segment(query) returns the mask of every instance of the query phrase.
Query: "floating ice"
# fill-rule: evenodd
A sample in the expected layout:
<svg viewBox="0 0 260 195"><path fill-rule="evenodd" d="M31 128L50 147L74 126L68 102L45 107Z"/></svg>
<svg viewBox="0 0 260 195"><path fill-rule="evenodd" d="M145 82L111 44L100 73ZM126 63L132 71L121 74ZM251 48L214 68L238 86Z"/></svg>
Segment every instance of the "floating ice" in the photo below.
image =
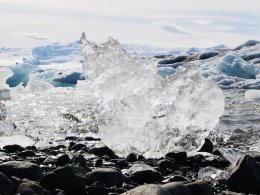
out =
<svg viewBox="0 0 260 195"><path fill-rule="evenodd" d="M29 76L36 68L36 67L29 64L18 64L12 67L11 68L12 72L13 70L13 75L6 80L6 83L11 87L17 87L21 82L23 86L26 86L29 80Z"/></svg>
<svg viewBox="0 0 260 195"><path fill-rule="evenodd" d="M130 152L142 153L147 157L159 157L165 155L168 151L181 150L192 151L198 149L203 143L210 130L216 126L224 109L224 97L220 89L201 75L195 66L187 64L178 69L172 76L160 77L157 73L156 63L151 60L140 58L136 55L129 54L125 50L121 48L119 42L111 38L105 44L97 45L88 41L83 34L81 41L85 58L85 64L83 68L86 74L97 105L97 117L99 129L99 134L103 142L109 147L115 151L118 155L125 156Z"/></svg>
<svg viewBox="0 0 260 195"><path fill-rule="evenodd" d="M234 76L247 79L255 79L258 74L260 74L260 67L255 65L256 64L251 64L242 59L241 57L234 53L228 53L222 60L218 65L218 67L221 71L229 76Z"/></svg>

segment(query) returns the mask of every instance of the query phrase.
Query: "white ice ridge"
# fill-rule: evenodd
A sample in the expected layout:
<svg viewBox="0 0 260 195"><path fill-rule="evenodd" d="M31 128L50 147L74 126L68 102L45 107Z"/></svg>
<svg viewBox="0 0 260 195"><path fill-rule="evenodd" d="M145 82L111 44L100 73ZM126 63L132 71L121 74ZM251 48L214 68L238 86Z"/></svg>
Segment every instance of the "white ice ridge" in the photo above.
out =
<svg viewBox="0 0 260 195"><path fill-rule="evenodd" d="M224 97L221 89L209 81L200 74L195 66L188 64L177 69L174 75L166 77L160 77L157 73L156 63L151 60L140 58L139 56L127 53L120 45L118 41L111 38L105 43L98 45L87 40L84 34L82 35L81 42L85 59L84 72L88 78L89 83L96 101L97 117L99 129L99 134L103 142L120 156L125 156L131 152L135 152L140 153L147 157L160 157L171 151L181 151L179 150L192 151L197 150L203 143L204 139L208 134L210 130L216 126L224 109Z"/></svg>

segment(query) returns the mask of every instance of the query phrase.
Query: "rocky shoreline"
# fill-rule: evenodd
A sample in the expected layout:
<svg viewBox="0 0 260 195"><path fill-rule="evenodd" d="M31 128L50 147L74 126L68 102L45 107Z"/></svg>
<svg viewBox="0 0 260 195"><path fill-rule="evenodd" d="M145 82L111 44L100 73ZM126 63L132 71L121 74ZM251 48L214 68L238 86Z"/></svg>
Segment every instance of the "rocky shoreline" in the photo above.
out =
<svg viewBox="0 0 260 195"><path fill-rule="evenodd" d="M67 137L63 144L38 148L34 146L24 147L17 145L8 145L3 147L0 151L0 194L5 195L17 194L26 195L86 195L84 194L93 195L114 195L118 194L131 195L182 195L241 194L260 194L260 157L256 156L252 157L248 155L241 158L236 164L232 164L222 156L208 139L199 152L191 156L184 152L170 152L164 158L156 159L146 159L141 155L131 153L125 158L120 158L111 150L100 143L100 139L92 137L78 138L80 137Z"/></svg>

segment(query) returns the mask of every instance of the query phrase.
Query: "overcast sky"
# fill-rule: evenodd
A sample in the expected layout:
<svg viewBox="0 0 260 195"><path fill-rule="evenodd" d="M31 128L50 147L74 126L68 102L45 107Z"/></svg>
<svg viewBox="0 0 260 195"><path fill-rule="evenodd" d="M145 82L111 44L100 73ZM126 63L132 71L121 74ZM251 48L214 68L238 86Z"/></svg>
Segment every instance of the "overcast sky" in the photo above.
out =
<svg viewBox="0 0 260 195"><path fill-rule="evenodd" d="M249 39L256 39L260 40L260 4L259 0L0 0L0 47L29 47L56 42L67 43L79 39L81 33L85 31L88 38L91 40L100 42L105 40L110 36L117 38L120 42L150 45L160 47L207 47L221 44L225 44L229 46L235 46Z"/></svg>

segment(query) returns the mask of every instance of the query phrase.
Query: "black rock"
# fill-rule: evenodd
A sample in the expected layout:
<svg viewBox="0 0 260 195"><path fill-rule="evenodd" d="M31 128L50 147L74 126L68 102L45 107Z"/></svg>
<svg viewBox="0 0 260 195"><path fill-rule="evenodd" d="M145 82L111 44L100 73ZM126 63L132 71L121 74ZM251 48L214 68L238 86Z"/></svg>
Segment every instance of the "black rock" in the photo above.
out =
<svg viewBox="0 0 260 195"><path fill-rule="evenodd" d="M12 145L7 145L2 148L10 153L20 152L24 150L25 150L25 148L19 145L16 144Z"/></svg>
<svg viewBox="0 0 260 195"><path fill-rule="evenodd" d="M24 182L20 184L17 190L17 194L18 193L22 195L44 195L45 193L44 194L44 189L38 184L34 182L27 180L29 181L24 181Z"/></svg>
<svg viewBox="0 0 260 195"><path fill-rule="evenodd" d="M112 186L118 186L122 185L122 184L126 179L126 177L119 171L115 169L109 168L99 168L93 171L88 174L86 179L88 184L92 184L96 182L100 182L104 184L109 187Z"/></svg>
<svg viewBox="0 0 260 195"><path fill-rule="evenodd" d="M204 182L198 181L200 182L193 182L185 185L189 188L191 195L214 195L214 192L211 186L205 182Z"/></svg>
<svg viewBox="0 0 260 195"><path fill-rule="evenodd" d="M144 156L140 154L139 156L138 154L137 160L140 161L145 160L145 157Z"/></svg>
<svg viewBox="0 0 260 195"><path fill-rule="evenodd" d="M150 169L146 169L144 170L136 171L132 174L131 174L129 178L130 180L131 181L139 184L150 183L156 183L162 181L163 177L162 176L158 171Z"/></svg>
<svg viewBox="0 0 260 195"><path fill-rule="evenodd" d="M64 139L66 140L75 141L80 141L83 139L75 136L68 136Z"/></svg>
<svg viewBox="0 0 260 195"><path fill-rule="evenodd" d="M76 194L79 195L84 194L85 189L85 185L84 178L76 176L73 172L72 168L70 167L62 167L62 168L55 169L53 173L49 173L43 176L40 181L40 185L46 189L49 190L59 189L63 190L68 194L72 195Z"/></svg>
<svg viewBox="0 0 260 195"><path fill-rule="evenodd" d="M98 158L95 163L95 167L101 167L103 163L103 162L102 158Z"/></svg>
<svg viewBox="0 0 260 195"><path fill-rule="evenodd" d="M101 141L101 139L100 138L96 138L87 136L86 138L85 136L85 141Z"/></svg>
<svg viewBox="0 0 260 195"><path fill-rule="evenodd" d="M158 164L159 168L163 170L168 169L172 169L170 170L174 169L174 165L172 161L166 159L162 159L162 160L157 161L157 166Z"/></svg>
<svg viewBox="0 0 260 195"><path fill-rule="evenodd" d="M13 194L14 190L14 184L9 179L6 175L1 172L0 173L0 194L3 195L9 195Z"/></svg>
<svg viewBox="0 0 260 195"><path fill-rule="evenodd" d="M63 166L67 164L68 162L69 164L70 159L68 155L66 154L62 154L58 155L56 162L56 165L59 166Z"/></svg>
<svg viewBox="0 0 260 195"><path fill-rule="evenodd" d="M88 165L87 162L87 161L82 154L75 154L71 160L71 167L73 171L73 173L77 176L81 177L85 177L87 173L91 171L91 170Z"/></svg>
<svg viewBox="0 0 260 195"><path fill-rule="evenodd" d="M28 146L24 149L29 150L33 150L31 151L37 150L36 146Z"/></svg>
<svg viewBox="0 0 260 195"><path fill-rule="evenodd" d="M170 194L177 195L191 195L190 192L189 188L185 185L180 182L172 182L170 183L169 183L162 185L163 189L164 189L170 193Z"/></svg>
<svg viewBox="0 0 260 195"><path fill-rule="evenodd" d="M260 155L257 155L252 157L256 162L260 162Z"/></svg>
<svg viewBox="0 0 260 195"><path fill-rule="evenodd" d="M207 138L205 138L205 141L201 148L197 151L200 152L205 152L212 153L213 151L213 147L214 149L213 143Z"/></svg>
<svg viewBox="0 0 260 195"><path fill-rule="evenodd" d="M259 194L260 192L260 165L254 161L254 160L251 156L247 155L246 155L239 160L234 167L232 172L227 180L227 186L231 191L247 193L254 193Z"/></svg>
<svg viewBox="0 0 260 195"><path fill-rule="evenodd" d="M175 160L176 162L181 161L186 161L187 159L187 154L184 150L183 152L170 152L166 154L166 158L170 158Z"/></svg>
<svg viewBox="0 0 260 195"><path fill-rule="evenodd" d="M71 147L71 150L77 151L82 150L87 150L87 146L83 144L79 143L74 145Z"/></svg>
<svg viewBox="0 0 260 195"><path fill-rule="evenodd" d="M187 60L187 56L179 56L177 57L172 59L168 59L164 60L158 62L159 66L161 64L165 65L166 64L173 64L178 62L182 62L186 60Z"/></svg>
<svg viewBox="0 0 260 195"><path fill-rule="evenodd" d="M94 146L96 147L92 147L89 151L89 153L91 153L97 156L101 157L105 155L109 156L112 159L118 158L117 154L116 156L115 154L111 149L106 146Z"/></svg>
<svg viewBox="0 0 260 195"><path fill-rule="evenodd" d="M151 184L146 184L148 185L143 185L126 192L121 195L170 195L172 194L159 185ZM185 195L184 193L183 195Z"/></svg>
<svg viewBox="0 0 260 195"><path fill-rule="evenodd" d="M25 150L23 151L18 153L17 156L24 158L31 157L35 156L36 155L34 151L30 150Z"/></svg>
<svg viewBox="0 0 260 195"><path fill-rule="evenodd" d="M129 163L125 160L124 159L120 159L116 161L115 164L121 169L127 167L128 167Z"/></svg>
<svg viewBox="0 0 260 195"><path fill-rule="evenodd" d="M42 171L39 165L37 165L37 164L24 161L8 161L10 162L5 162L0 164L0 171L1 171L6 175L9 177L14 176L21 178L26 178L31 180L36 181L40 179L42 175Z"/></svg>
<svg viewBox="0 0 260 195"><path fill-rule="evenodd" d="M202 60L208 59L216 56L219 55L219 52L215 51L211 51L203 53L202 52L199 56L199 59Z"/></svg>
<svg viewBox="0 0 260 195"><path fill-rule="evenodd" d="M137 154L133 153L131 153L127 155L126 160L129 162L136 162L137 160Z"/></svg>

